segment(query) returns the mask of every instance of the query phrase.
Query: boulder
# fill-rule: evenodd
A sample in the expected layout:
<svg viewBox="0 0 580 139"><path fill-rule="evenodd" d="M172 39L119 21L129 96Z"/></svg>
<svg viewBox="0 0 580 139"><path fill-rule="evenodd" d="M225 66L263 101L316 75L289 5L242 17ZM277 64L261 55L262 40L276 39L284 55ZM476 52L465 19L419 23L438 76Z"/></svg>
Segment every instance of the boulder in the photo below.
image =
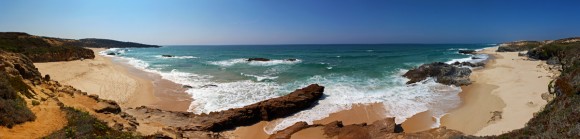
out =
<svg viewBox="0 0 580 139"><path fill-rule="evenodd" d="M286 59L286 61L297 61L297 59L293 58L289 58L291 59Z"/></svg>
<svg viewBox="0 0 580 139"><path fill-rule="evenodd" d="M250 58L246 61L270 61L270 59L264 58Z"/></svg>
<svg viewBox="0 0 580 139"><path fill-rule="evenodd" d="M475 63L467 62L455 62L451 65L459 66L463 66L474 67L482 67L486 64L485 63L479 62Z"/></svg>
<svg viewBox="0 0 580 139"><path fill-rule="evenodd" d="M403 76L410 79L407 84L415 83L426 79L429 77L435 78L436 82L448 85L454 85L458 86L471 84L469 77L472 71L468 68L460 68L455 66L440 62L436 62L428 64L424 64L417 68L407 71Z"/></svg>
<svg viewBox="0 0 580 139"><path fill-rule="evenodd" d="M97 113L116 113L114 114L121 112L121 108L120 107L115 101L105 100L106 101L101 101L96 104L93 108Z"/></svg>
<svg viewBox="0 0 580 139"><path fill-rule="evenodd" d="M169 55L162 55L162 57L173 57L175 56Z"/></svg>
<svg viewBox="0 0 580 139"><path fill-rule="evenodd" d="M106 54L108 55L116 55L116 53L112 52L108 53Z"/></svg>
<svg viewBox="0 0 580 139"><path fill-rule="evenodd" d="M474 50L459 50L458 53L465 54L474 54L477 52Z"/></svg>

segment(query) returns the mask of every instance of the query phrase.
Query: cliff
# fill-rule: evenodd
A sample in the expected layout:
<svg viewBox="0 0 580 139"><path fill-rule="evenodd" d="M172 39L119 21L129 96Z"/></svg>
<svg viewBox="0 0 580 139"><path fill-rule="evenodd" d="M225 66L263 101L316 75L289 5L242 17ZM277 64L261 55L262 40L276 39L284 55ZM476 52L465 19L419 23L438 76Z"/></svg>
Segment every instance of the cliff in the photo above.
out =
<svg viewBox="0 0 580 139"><path fill-rule="evenodd" d="M21 53L25 55L34 62L44 62L67 61L83 59L92 59L95 57L93 51L82 47L99 48L157 48L162 46L142 44L131 42L126 42L104 39L82 39L78 40L36 36L25 33L15 32L0 32L0 50L2 50L10 52Z"/></svg>
<svg viewBox="0 0 580 139"><path fill-rule="evenodd" d="M76 41L72 41L67 43L69 45L77 46L82 47L101 48L157 48L162 46L144 44L132 42L125 42L113 40L105 39L88 38L86 39L80 39Z"/></svg>
<svg viewBox="0 0 580 139"><path fill-rule="evenodd" d="M93 51L83 48L70 45L65 45L69 42L74 40L52 38L36 36L30 35L25 33L9 32L2 32L0 35L0 50L24 54L34 62L44 62L63 61L67 61L81 59L93 59L94 55Z"/></svg>

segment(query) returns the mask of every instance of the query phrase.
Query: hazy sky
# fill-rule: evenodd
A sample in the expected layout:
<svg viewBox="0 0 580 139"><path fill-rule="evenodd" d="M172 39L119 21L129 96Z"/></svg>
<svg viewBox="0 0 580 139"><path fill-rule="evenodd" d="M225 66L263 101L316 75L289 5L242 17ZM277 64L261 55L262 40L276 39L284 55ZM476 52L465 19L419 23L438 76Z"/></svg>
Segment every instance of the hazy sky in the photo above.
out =
<svg viewBox="0 0 580 139"><path fill-rule="evenodd" d="M276 44L345 43L479 43L498 42L527 39L539 40L544 39L554 39L573 36L580 36L580 2L559 0L534 1L528 0L456 0L450 1L434 0L226 0L51 0L0 0L0 31L11 31L26 32L35 35L69 38L107 38L117 40L166 45L171 44Z"/></svg>

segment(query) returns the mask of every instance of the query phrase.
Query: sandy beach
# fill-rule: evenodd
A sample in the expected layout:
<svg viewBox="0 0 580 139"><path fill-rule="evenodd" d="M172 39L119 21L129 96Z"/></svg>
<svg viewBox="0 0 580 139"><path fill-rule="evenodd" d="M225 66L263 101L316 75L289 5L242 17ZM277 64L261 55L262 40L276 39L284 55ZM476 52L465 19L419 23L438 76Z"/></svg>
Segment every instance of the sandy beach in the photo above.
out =
<svg viewBox="0 0 580 139"><path fill-rule="evenodd" d="M490 54L493 58L488 63L484 69L474 70L470 77L473 82L471 85L462 87L463 91L460 95L462 99L462 105L445 116L441 120L442 126L461 131L467 134L482 136L485 135L496 135L524 127L527 122L533 117L534 113L538 112L547 102L541 98L541 94L548 92L547 84L551 81L553 74L544 68L546 65L545 61L531 61L526 57L519 57L517 52L505 52L499 53L495 52L497 47L485 49L482 53Z"/></svg>
<svg viewBox="0 0 580 139"><path fill-rule="evenodd" d="M191 96L183 92L181 86L170 81L163 79L159 75L142 71L127 64L122 63L119 59L114 59L97 54L106 49L100 48L89 48L95 52L95 59L90 59L62 62L35 63L35 65L43 75L48 73L53 80L59 81L60 83L67 84L86 92L89 94L96 94L101 98L113 100L119 102L121 106L125 108L130 107L149 106L166 110L179 111L186 111L189 107L190 102L192 101Z"/></svg>
<svg viewBox="0 0 580 139"><path fill-rule="evenodd" d="M516 53L496 53L494 48L489 48L481 52L492 55L492 59L487 64L485 68L474 70L470 77L473 82L471 85L462 87L462 105L445 116L441 120L441 125L473 135L496 135L504 132L523 127L528 120L547 103L539 96L547 91L547 85L552 74L542 67L543 61L530 61L523 57L518 57ZM185 93L181 86L163 78L157 74L145 72L113 58L96 55L95 59L80 60L65 62L34 63L42 74L49 74L53 79L65 84L71 85L90 94L95 94L103 98L117 101L124 107L150 106L162 109L176 111L186 111L192 99ZM363 123L369 123L384 118L385 108L379 103L367 105L354 105L351 109L332 114L328 117L314 122L316 124L325 124L335 121L343 121L344 125ZM403 123L404 131L409 133L428 130L435 122L428 110L413 116ZM235 138L266 138L270 136L264 132L264 128L275 122L263 122L251 126L239 127L231 132ZM297 132L292 138L311 137L324 137L322 129L317 127ZM501 119L497 114L494 118L494 112L501 112ZM91 49L96 53L105 49Z"/></svg>

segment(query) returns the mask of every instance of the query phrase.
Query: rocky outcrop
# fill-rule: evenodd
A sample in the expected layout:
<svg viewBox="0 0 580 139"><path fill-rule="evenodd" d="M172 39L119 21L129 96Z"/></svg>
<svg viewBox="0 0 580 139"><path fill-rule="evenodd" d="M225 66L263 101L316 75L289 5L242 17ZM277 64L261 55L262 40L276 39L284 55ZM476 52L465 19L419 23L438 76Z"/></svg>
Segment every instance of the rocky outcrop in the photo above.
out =
<svg viewBox="0 0 580 139"><path fill-rule="evenodd" d="M458 86L471 84L469 77L472 71L468 68L462 68L440 62L436 62L428 64L424 64L417 68L407 71L403 76L410 79L407 84L415 83L426 79L429 77L433 77L436 81L436 82L448 85L454 85Z"/></svg>
<svg viewBox="0 0 580 139"><path fill-rule="evenodd" d="M500 44L497 50L497 52L511 52L526 51L540 46L544 44L544 42L532 41L515 41L517 42L512 42L504 43Z"/></svg>
<svg viewBox="0 0 580 139"><path fill-rule="evenodd" d="M485 63L479 62L475 63L467 62L457 62L457 61L451 64L457 66L461 66L476 67L482 67L486 64Z"/></svg>
<svg viewBox="0 0 580 139"><path fill-rule="evenodd" d="M252 61L259 61L263 62L267 61L271 61L271 59L265 58L249 58L245 61L251 62ZM290 58L288 59L284 59L284 61L295 61L299 60L294 58Z"/></svg>
<svg viewBox="0 0 580 139"><path fill-rule="evenodd" d="M306 123L302 122L297 123L292 126L285 129L277 132L269 137L271 139L288 139L295 133L308 128L317 127L323 127L323 132L324 136L328 138L349 139L376 139L399 138L424 138L428 139L451 138L460 137L464 134L458 131L447 129L445 127L435 128L430 130L413 133L404 133L402 129L401 125L395 124L394 118L387 118L385 119L376 121L371 124L364 123L358 124L347 125L343 125L341 121L336 121L329 123L325 125L307 125Z"/></svg>
<svg viewBox="0 0 580 139"><path fill-rule="evenodd" d="M323 95L324 87L320 86L315 83L304 88L295 90L295 91L287 95L266 100L240 108L235 108L217 112L212 112L208 114L203 114L199 115L187 112L178 112L166 111L145 107L138 107L134 109L129 109L125 111L128 113L134 115L140 120L140 123L149 123L157 125L163 125L163 130L177 137L190 138L195 138L208 133L209 132L219 132L235 128L235 127L249 125L257 123L261 121L269 121L278 118L285 117L305 109L312 107ZM188 121L186 122L175 122L177 121Z"/></svg>
<svg viewBox="0 0 580 139"><path fill-rule="evenodd" d="M301 130L312 127L321 126L323 125L309 125L305 122L298 122L291 126L286 128L286 129L279 131L269 136L269 139L290 139L291 135Z"/></svg>
<svg viewBox="0 0 580 139"><path fill-rule="evenodd" d="M474 50L459 50L458 53L463 54L474 54L477 52Z"/></svg>

